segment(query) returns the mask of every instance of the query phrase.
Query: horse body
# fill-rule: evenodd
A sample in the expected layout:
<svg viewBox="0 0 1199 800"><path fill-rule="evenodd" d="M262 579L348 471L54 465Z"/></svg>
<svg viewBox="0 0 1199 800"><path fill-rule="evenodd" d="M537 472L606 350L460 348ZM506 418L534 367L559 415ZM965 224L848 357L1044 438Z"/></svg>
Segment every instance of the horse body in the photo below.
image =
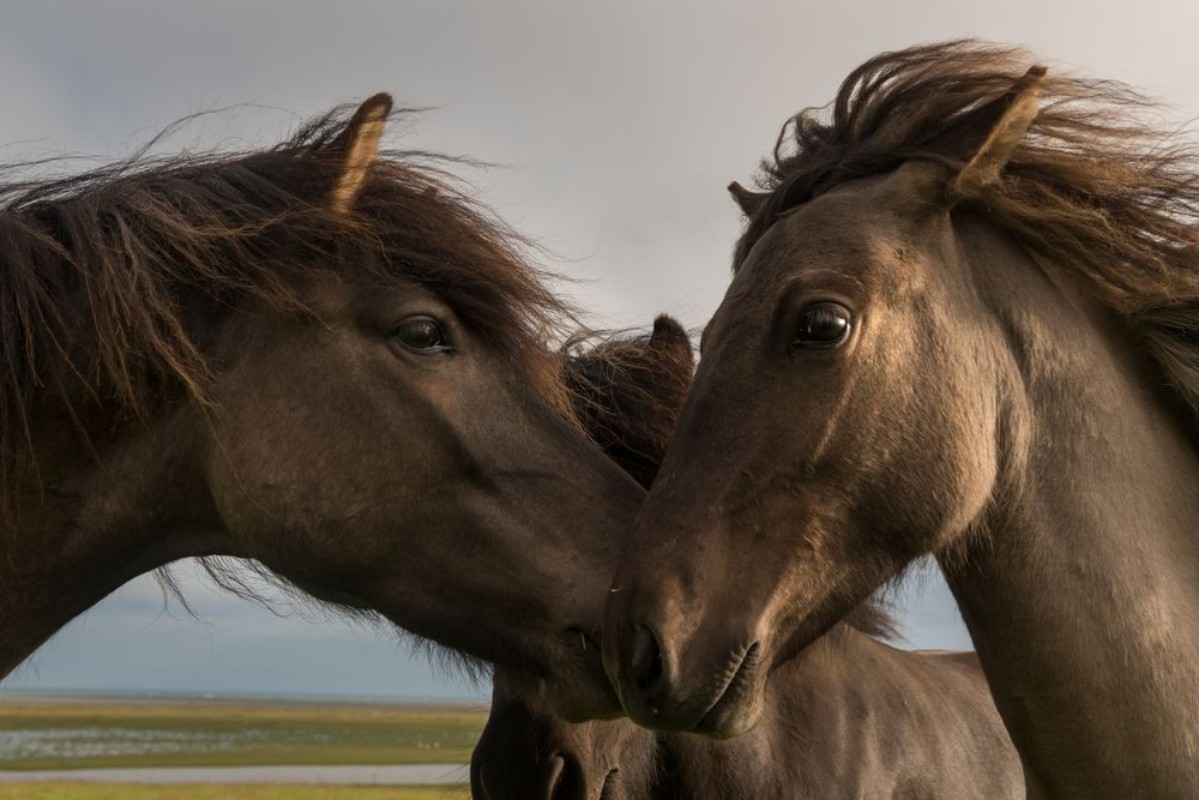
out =
<svg viewBox="0 0 1199 800"><path fill-rule="evenodd" d="M186 556L246 558L327 602L382 615L397 625L473 656L525 669L564 714L611 713L615 705L594 645L605 589L618 555L616 534L630 522L643 493L569 422L568 389L549 339L571 314L549 293L507 229L427 167L377 150L391 100L378 95L349 116L332 113L277 147L251 153L119 164L89 176L4 187L0 223L0 506L4 549L0 559L0 674L12 669L65 623L133 576Z"/></svg>
<svg viewBox="0 0 1199 800"><path fill-rule="evenodd" d="M569 723L538 709L502 671L498 672L488 724L472 757L472 796L485 800L600 798L607 800L746 800L763 797L819 800L838 798L926 798L965 799L1024 798L1025 788L1020 761L992 701L977 658L971 653L924 654L898 650L842 624L771 674L761 720L751 731L723 742L688 733L655 733L626 720Z"/></svg>
<svg viewBox="0 0 1199 800"><path fill-rule="evenodd" d="M752 731L726 741L714 741L692 734L676 733L660 734L665 763L677 766L668 781L674 788L671 797L741 799L770 797L787 798L1024 798L1024 783L1019 758L990 697L985 678L973 653L928 655L895 649L848 626L840 626L770 675L762 720Z"/></svg>
<svg viewBox="0 0 1199 800"><path fill-rule="evenodd" d="M1199 785L1199 639L1192 619L1199 602L1199 460L1195 448L1194 314L1199 236L1194 158L1151 130L1119 122L1136 98L1119 87L1023 70L1021 55L965 43L883 54L847 79L828 125L801 114L794 129L797 151L768 164L767 192L741 198L750 222L737 251L735 279L705 333L703 356L681 423L613 584L604 654L630 716L645 725L728 735L747 730L765 711L767 676L920 554L935 553L962 610L1000 711L1022 757L1030 797L1190 797Z"/></svg>

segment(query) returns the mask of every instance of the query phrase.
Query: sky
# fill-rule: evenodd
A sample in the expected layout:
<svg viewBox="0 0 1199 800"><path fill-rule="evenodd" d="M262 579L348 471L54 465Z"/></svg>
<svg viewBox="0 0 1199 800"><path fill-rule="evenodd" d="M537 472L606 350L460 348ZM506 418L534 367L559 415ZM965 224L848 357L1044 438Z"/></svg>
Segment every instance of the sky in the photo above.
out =
<svg viewBox="0 0 1199 800"><path fill-rule="evenodd" d="M493 166L461 170L479 198L544 247L554 268L575 280L562 287L606 326L645 326L662 310L700 327L716 307L728 281L730 248L739 231L739 217L723 188L732 179L748 183L786 118L803 107L824 105L851 68L879 51L964 35L1026 45L1050 66L1125 81L1166 102L1178 120L1199 116L1199 4L1186 0L1113 4L1064 0L856 2L601 2L304 2L96 2L45 0L0 10L0 162L65 155L82 157L80 165L127 155L173 120L200 111L214 111L170 138L162 151L267 145L281 139L303 119L335 105L389 90L399 105L427 109L389 134L391 144L472 157ZM176 568L196 617L163 596L153 578L136 579L75 622L2 683L0 689L271 693L443 698L482 698L487 689L447 671L393 632L349 623L327 613L284 605L269 611L219 592L185 563ZM908 647L965 648L970 643L943 582L925 565L898 597Z"/></svg>

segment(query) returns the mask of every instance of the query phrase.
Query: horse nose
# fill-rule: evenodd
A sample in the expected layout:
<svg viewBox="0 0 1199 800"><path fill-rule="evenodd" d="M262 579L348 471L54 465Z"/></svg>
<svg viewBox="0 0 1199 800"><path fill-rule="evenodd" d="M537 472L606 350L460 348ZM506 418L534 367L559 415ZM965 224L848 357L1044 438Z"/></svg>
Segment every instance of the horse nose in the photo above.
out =
<svg viewBox="0 0 1199 800"><path fill-rule="evenodd" d="M717 718L725 713L725 706L738 704L756 679L762 648L752 625L740 625L731 620L706 631L706 635L683 635L684 621L660 614L654 623L639 615L633 618L636 622L614 641L610 674L618 688L626 711L635 722L651 729L685 731L704 729L709 712L717 711Z"/></svg>
<svg viewBox="0 0 1199 800"><path fill-rule="evenodd" d="M586 800L585 778L581 765L572 757L555 752L541 766L513 772L501 770L501 774L496 774L496 770L489 770L484 763L472 764L471 788L473 800Z"/></svg>
<svg viewBox="0 0 1199 800"><path fill-rule="evenodd" d="M622 692L626 710L638 720L653 725L663 712L673 708L677 701L677 687L672 679L675 664L671 656L669 639L661 635L656 626L643 622L634 625L630 638L626 639L625 657L623 668Z"/></svg>

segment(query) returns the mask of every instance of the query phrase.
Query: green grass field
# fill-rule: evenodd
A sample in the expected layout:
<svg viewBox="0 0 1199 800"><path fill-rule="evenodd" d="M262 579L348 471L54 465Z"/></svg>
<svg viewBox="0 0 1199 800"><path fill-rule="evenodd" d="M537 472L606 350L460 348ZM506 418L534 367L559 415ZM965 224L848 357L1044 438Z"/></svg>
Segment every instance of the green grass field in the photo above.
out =
<svg viewBox="0 0 1199 800"><path fill-rule="evenodd" d="M62 782L48 783L0 784L0 800L469 800L469 790L465 787L385 787L282 786L241 784L219 785L190 785L89 784Z"/></svg>
<svg viewBox="0 0 1199 800"><path fill-rule="evenodd" d="M24 704L11 700L0 704L0 769L13 770L124 767L288 765L301 764L375 764L466 763L486 719L486 711L377 705L233 704L52 703ZM5 793L21 789L3 788L0 798L38 796Z"/></svg>

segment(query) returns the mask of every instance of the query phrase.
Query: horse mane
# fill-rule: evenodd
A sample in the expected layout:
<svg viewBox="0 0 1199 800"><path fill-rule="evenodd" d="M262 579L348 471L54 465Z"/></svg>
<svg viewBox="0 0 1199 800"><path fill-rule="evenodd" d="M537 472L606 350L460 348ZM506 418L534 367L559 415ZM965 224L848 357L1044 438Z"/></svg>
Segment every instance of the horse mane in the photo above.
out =
<svg viewBox="0 0 1199 800"><path fill-rule="evenodd" d="M112 413L148 417L163 403L190 396L203 402L213 372L205 356L206 337L218 320L246 301L308 314L299 290L304 279L322 270L346 273L366 263L437 292L470 327L532 382L567 416L570 406L554 347L566 323L577 328L574 310L545 287L545 273L530 264L528 243L471 197L444 169L459 160L413 151L385 151L370 168L363 187L348 213L332 208L328 198L341 166L333 142L346 126L355 108L343 105L306 123L286 141L265 149L151 157L145 148L128 159L72 176L0 181L0 484L6 484L15 459L34 449L30 415L51 393L66 403L81 435L88 435L73 408L86 402ZM33 165L0 166L1 179Z"/></svg>
<svg viewBox="0 0 1199 800"><path fill-rule="evenodd" d="M655 320L653 333L617 332L588 332L574 336L567 343L566 379L574 405L573 411L581 427L606 454L648 490L651 486L676 427L694 373L694 356L689 336L679 323L663 314Z"/></svg>
<svg viewBox="0 0 1199 800"><path fill-rule="evenodd" d="M1087 79L1051 70L1040 85L1041 108L997 181L977 189L958 204L983 213L1043 261L1073 276L1097 301L1127 319L1137 343L1161 366L1167 379L1187 403L1192 416L1199 415L1199 152L1181 133L1151 120L1161 114L1156 104L1122 83ZM734 250L734 270L780 214L846 181L891 170L910 159L932 160L960 172L987 135L1010 90L1035 62L1024 50L961 39L880 54L853 70L841 85L826 121L822 109L807 109L792 117L780 132L773 154L761 164L759 202Z"/></svg>

